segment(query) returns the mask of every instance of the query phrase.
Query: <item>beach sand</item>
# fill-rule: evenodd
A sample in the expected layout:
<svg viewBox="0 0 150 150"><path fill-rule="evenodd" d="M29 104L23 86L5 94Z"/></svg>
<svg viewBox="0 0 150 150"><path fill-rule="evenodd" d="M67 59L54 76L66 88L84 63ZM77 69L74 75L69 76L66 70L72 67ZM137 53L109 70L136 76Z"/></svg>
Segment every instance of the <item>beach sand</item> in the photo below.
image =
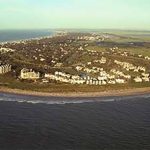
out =
<svg viewBox="0 0 150 150"><path fill-rule="evenodd" d="M37 96L56 97L96 97L113 96L120 96L137 95L146 94L150 94L150 87L142 88L125 89L121 90L112 90L101 92L70 92L66 93L66 92L59 93L55 93L41 92L31 91L16 89L12 89L4 87L0 87L0 92L9 93L25 95Z"/></svg>

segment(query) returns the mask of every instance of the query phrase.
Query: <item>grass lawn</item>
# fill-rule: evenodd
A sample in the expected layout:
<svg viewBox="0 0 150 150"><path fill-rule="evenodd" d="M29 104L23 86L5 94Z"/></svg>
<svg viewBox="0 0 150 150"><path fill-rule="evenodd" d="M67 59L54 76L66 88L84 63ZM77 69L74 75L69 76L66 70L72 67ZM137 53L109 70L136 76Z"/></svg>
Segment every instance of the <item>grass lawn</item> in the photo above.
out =
<svg viewBox="0 0 150 150"><path fill-rule="evenodd" d="M87 50L91 50L99 52L105 52L106 51L106 47L94 46L89 46L85 49Z"/></svg>
<svg viewBox="0 0 150 150"><path fill-rule="evenodd" d="M140 54L144 56L150 56L150 48L120 48L121 51L126 51L133 54L138 54L139 55Z"/></svg>
<svg viewBox="0 0 150 150"><path fill-rule="evenodd" d="M135 48L137 47L133 48L135 47L124 47L126 48L119 47L119 50L123 51L122 52L126 51L132 54L136 54L140 55L140 54L144 56L150 56L150 48L141 47L143 48L139 47ZM106 52L107 50L107 48L106 47L96 46L90 46L85 49L89 50L92 50L100 52Z"/></svg>

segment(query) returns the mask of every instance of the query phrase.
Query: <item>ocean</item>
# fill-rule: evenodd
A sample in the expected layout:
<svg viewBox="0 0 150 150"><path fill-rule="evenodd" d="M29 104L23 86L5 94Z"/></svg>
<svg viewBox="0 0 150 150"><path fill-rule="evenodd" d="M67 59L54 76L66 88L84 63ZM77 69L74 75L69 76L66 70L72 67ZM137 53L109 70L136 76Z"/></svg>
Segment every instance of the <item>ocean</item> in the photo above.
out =
<svg viewBox="0 0 150 150"><path fill-rule="evenodd" d="M0 42L8 42L22 40L36 38L48 36L50 36L54 33L53 32L52 30L44 29L46 30L42 29L44 30L0 30Z"/></svg>
<svg viewBox="0 0 150 150"><path fill-rule="evenodd" d="M134 96L104 97L90 98L83 98L79 97L75 98L45 97L18 95L14 94L0 93L0 150L150 150L150 94Z"/></svg>

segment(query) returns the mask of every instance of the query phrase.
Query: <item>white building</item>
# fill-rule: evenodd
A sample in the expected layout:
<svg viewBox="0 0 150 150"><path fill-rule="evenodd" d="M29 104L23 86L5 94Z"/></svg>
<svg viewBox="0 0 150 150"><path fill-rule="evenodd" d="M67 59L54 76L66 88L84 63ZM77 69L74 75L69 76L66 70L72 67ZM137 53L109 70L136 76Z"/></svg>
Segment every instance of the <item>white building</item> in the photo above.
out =
<svg viewBox="0 0 150 150"><path fill-rule="evenodd" d="M124 79L116 79L116 83L122 84L126 82L125 81Z"/></svg>
<svg viewBox="0 0 150 150"><path fill-rule="evenodd" d="M22 79L29 79L33 80L41 78L40 77L40 73L38 72L33 71L32 69L27 69L25 68L21 70L20 77Z"/></svg>
<svg viewBox="0 0 150 150"><path fill-rule="evenodd" d="M138 77L136 77L135 79L134 77L134 81L138 83L142 82L142 78Z"/></svg>
<svg viewBox="0 0 150 150"><path fill-rule="evenodd" d="M0 65L0 74L4 74L11 71L11 65L7 64L5 65Z"/></svg>
<svg viewBox="0 0 150 150"><path fill-rule="evenodd" d="M150 79L147 77L142 77L143 81L148 82L150 81Z"/></svg>

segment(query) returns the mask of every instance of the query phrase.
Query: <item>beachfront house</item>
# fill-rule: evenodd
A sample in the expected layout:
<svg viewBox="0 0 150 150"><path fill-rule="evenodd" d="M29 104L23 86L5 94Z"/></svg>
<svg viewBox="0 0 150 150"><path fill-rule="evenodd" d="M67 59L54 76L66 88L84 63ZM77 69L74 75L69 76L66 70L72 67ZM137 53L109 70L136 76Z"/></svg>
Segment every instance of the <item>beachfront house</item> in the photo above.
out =
<svg viewBox="0 0 150 150"><path fill-rule="evenodd" d="M40 73L38 72L36 72L31 69L22 68L24 69L21 70L20 77L22 79L26 79L35 80L40 78Z"/></svg>
<svg viewBox="0 0 150 150"><path fill-rule="evenodd" d="M134 78L134 81L137 83L141 83L142 82L142 78L138 77Z"/></svg>
<svg viewBox="0 0 150 150"><path fill-rule="evenodd" d="M11 70L11 65L7 64L3 65L0 65L0 74L4 74L10 72Z"/></svg>

